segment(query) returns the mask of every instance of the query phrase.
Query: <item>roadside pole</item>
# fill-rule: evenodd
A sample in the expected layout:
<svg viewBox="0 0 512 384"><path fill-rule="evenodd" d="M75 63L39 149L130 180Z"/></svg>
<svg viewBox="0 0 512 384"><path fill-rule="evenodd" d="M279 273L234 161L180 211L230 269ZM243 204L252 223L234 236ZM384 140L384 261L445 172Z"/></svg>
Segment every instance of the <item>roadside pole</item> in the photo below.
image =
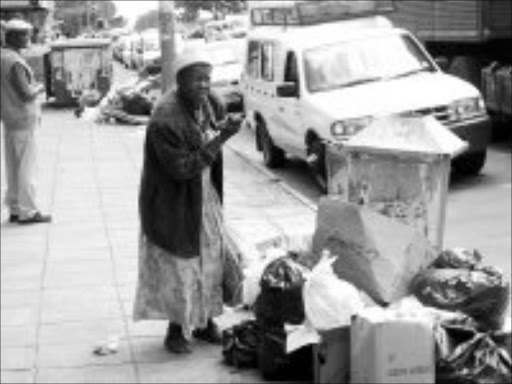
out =
<svg viewBox="0 0 512 384"><path fill-rule="evenodd" d="M88 34L89 33L91 32L90 17L90 1L88 0L85 1L86 17L86 26L85 30Z"/></svg>
<svg viewBox="0 0 512 384"><path fill-rule="evenodd" d="M162 93L172 88L174 82L173 73L173 69L175 54L175 24L174 1L168 0L159 0L159 23L160 41L162 56Z"/></svg>

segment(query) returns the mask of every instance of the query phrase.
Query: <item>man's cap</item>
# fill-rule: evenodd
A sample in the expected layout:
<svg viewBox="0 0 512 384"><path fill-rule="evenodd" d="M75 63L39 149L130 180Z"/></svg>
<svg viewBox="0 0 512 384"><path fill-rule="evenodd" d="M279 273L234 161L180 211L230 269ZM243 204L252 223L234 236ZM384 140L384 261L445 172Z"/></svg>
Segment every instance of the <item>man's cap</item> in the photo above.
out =
<svg viewBox="0 0 512 384"><path fill-rule="evenodd" d="M186 48L181 51L178 55L174 62L174 68L173 68L175 76L177 76L179 72L188 67L195 65L202 64L212 66L210 58L204 49L195 48Z"/></svg>
<svg viewBox="0 0 512 384"><path fill-rule="evenodd" d="M3 28L7 31L31 31L34 27L29 23L23 20L19 19L11 19L3 24Z"/></svg>

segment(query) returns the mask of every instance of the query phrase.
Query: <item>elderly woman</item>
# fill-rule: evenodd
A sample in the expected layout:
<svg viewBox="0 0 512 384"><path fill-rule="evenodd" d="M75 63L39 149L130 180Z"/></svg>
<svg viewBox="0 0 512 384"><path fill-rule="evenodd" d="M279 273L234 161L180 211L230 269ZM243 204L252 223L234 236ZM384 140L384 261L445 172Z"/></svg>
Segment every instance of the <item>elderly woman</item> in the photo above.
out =
<svg viewBox="0 0 512 384"><path fill-rule="evenodd" d="M134 320L165 319L169 324L164 344L169 351L176 353L190 353L189 339L193 336L212 342L219 342L219 333L212 319L222 313L222 253L224 245L224 230L221 211L222 185L222 166L221 147L231 137L238 132L240 123L231 119L225 119L224 106L210 91L210 77L212 66L202 52L195 50L183 51L175 64L177 90L164 94L156 105L147 128L139 202L141 230L138 283L134 308Z"/></svg>

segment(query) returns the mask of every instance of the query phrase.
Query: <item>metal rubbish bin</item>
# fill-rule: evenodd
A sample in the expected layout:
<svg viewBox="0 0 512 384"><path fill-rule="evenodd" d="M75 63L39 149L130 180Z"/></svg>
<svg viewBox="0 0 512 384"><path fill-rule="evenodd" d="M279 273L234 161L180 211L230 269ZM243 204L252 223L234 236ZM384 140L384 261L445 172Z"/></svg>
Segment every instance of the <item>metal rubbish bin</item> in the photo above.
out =
<svg viewBox="0 0 512 384"><path fill-rule="evenodd" d="M417 228L437 250L442 250L446 203L451 157L455 156L466 149L468 145L431 117L385 117L376 120L369 126L344 143L334 143L327 146L326 156L328 177L328 194L340 195L344 201L360 204L387 216Z"/></svg>
<svg viewBox="0 0 512 384"><path fill-rule="evenodd" d="M105 95L111 87L113 69L112 64L112 54L111 41L108 39L72 39L59 41L51 44L50 60L51 68L50 94L55 97L55 103L63 105L74 105L85 91L98 91L101 96Z"/></svg>

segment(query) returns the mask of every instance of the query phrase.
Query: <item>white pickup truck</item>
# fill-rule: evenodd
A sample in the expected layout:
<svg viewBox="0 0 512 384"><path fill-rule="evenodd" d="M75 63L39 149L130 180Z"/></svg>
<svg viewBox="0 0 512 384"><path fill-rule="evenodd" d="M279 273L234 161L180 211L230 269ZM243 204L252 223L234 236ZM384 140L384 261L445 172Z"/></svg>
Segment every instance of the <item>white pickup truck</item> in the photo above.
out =
<svg viewBox="0 0 512 384"><path fill-rule="evenodd" d="M247 123L256 130L257 148L263 152L265 164L269 167L283 166L286 153L307 160L318 182L325 185L325 144L330 141L342 141L369 125L374 117L398 114L421 116L432 115L469 144L468 150L454 160L454 166L469 174L477 174L484 167L487 146L490 136L490 123L482 97L478 89L468 82L443 72L415 37L407 31L396 27L385 17L378 15L367 15L311 25L299 25L293 12L284 15L285 25L272 25L273 18L280 21L284 18L275 12L271 17L265 13L258 15L262 25L253 26L247 37L247 52L241 82Z"/></svg>

